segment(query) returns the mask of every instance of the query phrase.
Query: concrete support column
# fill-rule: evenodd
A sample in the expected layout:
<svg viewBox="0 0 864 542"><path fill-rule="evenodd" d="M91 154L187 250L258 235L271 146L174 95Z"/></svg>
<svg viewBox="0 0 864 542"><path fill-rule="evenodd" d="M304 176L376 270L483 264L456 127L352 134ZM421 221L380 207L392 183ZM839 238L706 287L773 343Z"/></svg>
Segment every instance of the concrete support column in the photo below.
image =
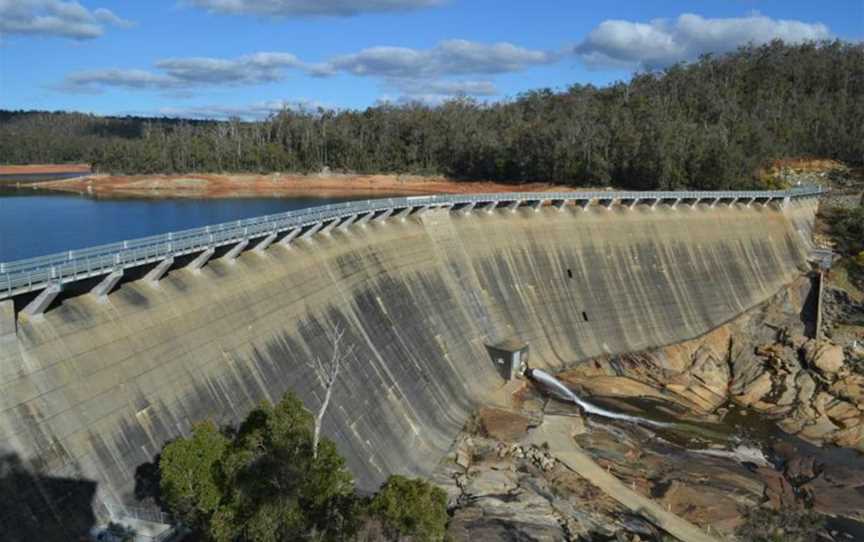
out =
<svg viewBox="0 0 864 542"><path fill-rule="evenodd" d="M226 261L229 263L234 263L239 256L248 245L249 244L249 240L242 240L229 250L225 255Z"/></svg>
<svg viewBox="0 0 864 542"><path fill-rule="evenodd" d="M0 301L0 360L2 360L4 350L7 346L10 352L13 347L18 347L13 344L17 339L15 337L17 333L17 321L14 309L14 301L11 299Z"/></svg>
<svg viewBox="0 0 864 542"><path fill-rule="evenodd" d="M378 216L373 219L374 222L383 222L385 221L393 214L394 210L392 209L387 209L387 210L382 213L382 214Z"/></svg>
<svg viewBox="0 0 864 542"><path fill-rule="evenodd" d="M196 273L200 272L201 268L210 260L215 253L215 248L208 248L197 256L189 265L189 269Z"/></svg>
<svg viewBox="0 0 864 542"><path fill-rule="evenodd" d="M336 218L327 223L320 231L320 233L328 236L331 232L341 220L341 218Z"/></svg>
<svg viewBox="0 0 864 542"><path fill-rule="evenodd" d="M554 200L553 205L560 211L564 211L565 207L567 203L567 200Z"/></svg>
<svg viewBox="0 0 864 542"><path fill-rule="evenodd" d="M654 198L651 203L650 208L652 210L656 209L656 207L660 204L661 200L660 198Z"/></svg>
<svg viewBox="0 0 864 542"><path fill-rule="evenodd" d="M344 230L350 227L356 220L358 216L359 215L352 215L345 220L340 223L337 228L339 230Z"/></svg>
<svg viewBox="0 0 864 542"><path fill-rule="evenodd" d="M471 202L462 207L459 211L463 214L467 215L471 213L472 211L476 206L476 202Z"/></svg>
<svg viewBox="0 0 864 542"><path fill-rule="evenodd" d="M671 206L672 209L677 209L677 207L681 201L681 199L677 197Z"/></svg>
<svg viewBox="0 0 864 542"><path fill-rule="evenodd" d="M421 215L431 208L430 207L429 205L424 205L415 211L414 215L417 216ZM451 210L453 206L453 204L448 204L450 205L444 205L440 208L444 209Z"/></svg>
<svg viewBox="0 0 864 542"><path fill-rule="evenodd" d="M634 198L631 204L627 206L630 210L634 209L638 204L640 200L638 198Z"/></svg>
<svg viewBox="0 0 864 542"><path fill-rule="evenodd" d="M257 244L253 250L257 253L261 254L275 241L277 237L277 233L273 232L267 236L260 242Z"/></svg>
<svg viewBox="0 0 864 542"><path fill-rule="evenodd" d="M165 274L174 263L174 257L167 257L158 264L145 275L144 280L153 286L158 285L158 283Z"/></svg>
<svg viewBox="0 0 864 542"><path fill-rule="evenodd" d="M505 207L507 209L511 212L516 212L520 204L520 201L516 200L516 201L509 202Z"/></svg>
<svg viewBox="0 0 864 542"><path fill-rule="evenodd" d="M311 238L315 234L324 227L324 222L317 222L313 227L309 229L304 233L300 235L299 240L307 240Z"/></svg>
<svg viewBox="0 0 864 542"><path fill-rule="evenodd" d="M590 198L586 200L582 200L579 202L580 206L583 211L587 211L588 207L592 204L594 200L593 198Z"/></svg>
<svg viewBox="0 0 864 542"><path fill-rule="evenodd" d="M484 207L484 211L488 214L490 214L496 209L500 202L494 201L488 204Z"/></svg>
<svg viewBox="0 0 864 542"><path fill-rule="evenodd" d="M90 293L101 301L106 300L108 293L110 293L122 277L124 273L122 269L119 269L111 272L107 275L95 286L91 289Z"/></svg>
<svg viewBox="0 0 864 542"><path fill-rule="evenodd" d="M289 232L279 243L281 245L285 247L290 247L290 243L301 233L302 229L301 227L297 227Z"/></svg>
<svg viewBox="0 0 864 542"><path fill-rule="evenodd" d="M720 198L714 198L710 205L710 208L715 208L718 203L720 202Z"/></svg>
<svg viewBox="0 0 864 542"><path fill-rule="evenodd" d="M365 227L366 225L374 215L375 211L370 211L362 216L359 220L356 221L356 224L360 226L364 226Z"/></svg>
<svg viewBox="0 0 864 542"><path fill-rule="evenodd" d="M607 210L611 210L613 206L618 200L615 198L610 198L607 204L605 204L605 207Z"/></svg>
<svg viewBox="0 0 864 542"><path fill-rule="evenodd" d="M46 288L39 293L21 312L31 317L38 317L43 315L45 311L62 291L62 286L59 284L49 284Z"/></svg>
<svg viewBox="0 0 864 542"><path fill-rule="evenodd" d="M749 201L744 205L749 208L755 200L757 198L749 198Z"/></svg>
<svg viewBox="0 0 864 542"><path fill-rule="evenodd" d="M539 212L546 200L538 200L538 201L531 205L533 209L535 212Z"/></svg>
<svg viewBox="0 0 864 542"><path fill-rule="evenodd" d="M404 209L395 215L395 218L399 219L403 221L410 215L413 210L413 206L409 206Z"/></svg>

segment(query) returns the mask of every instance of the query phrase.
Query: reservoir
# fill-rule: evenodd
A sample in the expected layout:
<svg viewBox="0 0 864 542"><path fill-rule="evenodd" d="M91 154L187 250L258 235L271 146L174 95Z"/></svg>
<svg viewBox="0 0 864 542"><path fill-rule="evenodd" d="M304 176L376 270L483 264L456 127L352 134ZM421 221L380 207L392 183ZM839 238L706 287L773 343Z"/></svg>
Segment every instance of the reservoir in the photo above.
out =
<svg viewBox="0 0 864 542"><path fill-rule="evenodd" d="M309 197L204 199L177 198L173 199L97 199L72 193L47 191L28 188L0 187L0 262L6 262L157 234L322 205L369 198L366 194L349 197Z"/></svg>

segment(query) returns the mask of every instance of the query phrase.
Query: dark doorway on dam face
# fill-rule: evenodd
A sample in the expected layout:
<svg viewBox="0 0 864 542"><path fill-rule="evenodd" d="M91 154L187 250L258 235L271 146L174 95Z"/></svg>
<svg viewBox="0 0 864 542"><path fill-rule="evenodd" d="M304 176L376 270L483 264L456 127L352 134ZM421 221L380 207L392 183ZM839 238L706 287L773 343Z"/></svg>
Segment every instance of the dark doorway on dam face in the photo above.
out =
<svg viewBox="0 0 864 542"><path fill-rule="evenodd" d="M588 312L582 311L582 315L583 321L588 322L589 320L587 313Z"/></svg>
<svg viewBox="0 0 864 542"><path fill-rule="evenodd" d="M529 348L528 344L516 339L509 339L493 345L486 345L487 350L496 369L504 380L509 381L519 375L527 367Z"/></svg>
<svg viewBox="0 0 864 542"><path fill-rule="evenodd" d="M573 274L571 269L568 268L566 271L568 278L571 279L573 278Z"/></svg>

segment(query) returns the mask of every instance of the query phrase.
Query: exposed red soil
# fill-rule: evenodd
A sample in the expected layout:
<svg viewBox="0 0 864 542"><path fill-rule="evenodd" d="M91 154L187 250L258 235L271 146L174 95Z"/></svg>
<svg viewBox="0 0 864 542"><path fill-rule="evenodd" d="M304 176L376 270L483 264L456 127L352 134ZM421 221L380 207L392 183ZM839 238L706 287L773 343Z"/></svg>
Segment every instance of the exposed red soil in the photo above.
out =
<svg viewBox="0 0 864 542"><path fill-rule="evenodd" d="M569 191L574 189L545 183L508 184L486 181L455 181L440 177L426 177L395 175L297 175L274 174L268 175L238 174L190 174L180 175L91 176L77 179L40 182L37 186L54 190L81 192L103 197L193 197L197 198L274 197L309 195L337 197L355 195L396 195L451 194L523 191Z"/></svg>
<svg viewBox="0 0 864 542"><path fill-rule="evenodd" d="M0 175L23 174L65 173L91 173L91 168L89 164L35 164L31 165L0 165Z"/></svg>

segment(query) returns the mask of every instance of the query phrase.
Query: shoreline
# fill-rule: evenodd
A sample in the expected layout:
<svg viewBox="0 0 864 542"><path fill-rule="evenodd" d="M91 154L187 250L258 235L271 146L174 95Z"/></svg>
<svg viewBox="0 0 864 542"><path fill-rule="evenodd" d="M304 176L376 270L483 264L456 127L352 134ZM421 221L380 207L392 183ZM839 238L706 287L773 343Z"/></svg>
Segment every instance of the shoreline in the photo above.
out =
<svg viewBox="0 0 864 542"><path fill-rule="evenodd" d="M426 177L388 174L364 175L228 174L160 175L92 175L78 178L30 183L34 187L55 191L80 193L105 198L135 197L140 198L220 198L313 196L331 197L365 195L376 196L449 194L464 194L489 192L560 191L575 191L575 187L561 186L550 183L509 184L489 181L457 181L441 177Z"/></svg>

